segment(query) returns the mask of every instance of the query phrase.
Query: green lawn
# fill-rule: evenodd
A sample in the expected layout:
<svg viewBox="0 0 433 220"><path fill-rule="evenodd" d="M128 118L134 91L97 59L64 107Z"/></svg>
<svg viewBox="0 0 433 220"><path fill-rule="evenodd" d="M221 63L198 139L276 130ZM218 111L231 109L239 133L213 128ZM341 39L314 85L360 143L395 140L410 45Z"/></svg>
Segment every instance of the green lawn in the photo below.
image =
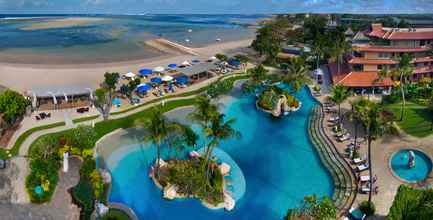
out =
<svg viewBox="0 0 433 220"><path fill-rule="evenodd" d="M411 102L406 103L405 113L403 121L399 121L400 113L401 103L397 103L388 105L385 107L394 114L397 120L398 126L408 134L417 137L425 137L431 134L433 134L433 130L431 128L432 115L429 109L425 106L421 105Z"/></svg>
<svg viewBox="0 0 433 220"><path fill-rule="evenodd" d="M122 211L117 209L109 209L109 211L106 215L102 217L102 220L128 220L130 219L128 215Z"/></svg>

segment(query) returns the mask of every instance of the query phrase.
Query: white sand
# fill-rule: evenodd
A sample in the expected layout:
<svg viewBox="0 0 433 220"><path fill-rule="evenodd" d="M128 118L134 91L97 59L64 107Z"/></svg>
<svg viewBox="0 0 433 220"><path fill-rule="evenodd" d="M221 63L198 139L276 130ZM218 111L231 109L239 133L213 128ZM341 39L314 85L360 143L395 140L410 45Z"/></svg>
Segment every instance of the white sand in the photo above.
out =
<svg viewBox="0 0 433 220"><path fill-rule="evenodd" d="M201 59L206 59L218 53L225 53L232 54L243 50L251 44L251 39L214 44L201 48L193 48L200 56L184 55L169 55L160 57L153 59L140 60L124 62L105 63L85 64L70 64L64 65L46 64L42 65L32 64L22 64L0 63L0 84L18 91L24 92L35 86L60 85L82 84L84 83L98 86L102 80L105 72L116 72L125 73L131 71L136 72L142 68L152 68L157 66L166 65L170 63L178 63L196 58Z"/></svg>
<svg viewBox="0 0 433 220"><path fill-rule="evenodd" d="M20 29L23 30L38 30L45 29L58 28L62 28L76 26L84 26L90 24L102 22L109 20L110 19L102 18L80 17L73 17L69 18L55 19L51 20L34 23L28 26L21 27Z"/></svg>

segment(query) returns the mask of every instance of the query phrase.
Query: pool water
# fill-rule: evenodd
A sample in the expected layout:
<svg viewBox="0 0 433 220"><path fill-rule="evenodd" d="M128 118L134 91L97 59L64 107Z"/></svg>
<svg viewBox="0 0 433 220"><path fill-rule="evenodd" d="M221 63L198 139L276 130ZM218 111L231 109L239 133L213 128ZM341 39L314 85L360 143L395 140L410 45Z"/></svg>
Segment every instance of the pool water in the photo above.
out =
<svg viewBox="0 0 433 220"><path fill-rule="evenodd" d="M405 149L399 151L392 156L391 161L391 166L393 173L403 180L410 182L414 182L419 181L424 179L428 176L432 169L432 161L427 155L420 151L412 149ZM413 151L415 154L415 167L409 168L408 164L409 158L409 151Z"/></svg>
<svg viewBox="0 0 433 220"><path fill-rule="evenodd" d="M234 161L241 171L236 171L237 175L243 175L246 180L235 183L246 188L238 190L236 194L236 208L230 212L222 210L213 210L206 208L197 199L185 199L170 201L162 199L162 193L148 177L148 171L150 166L155 159L155 148L143 143L126 146L115 151L105 160L106 164L112 175L113 179L112 190L109 201L122 203L132 208L140 219L180 219L191 220L198 219L221 220L235 219L276 220L282 219L290 208L300 206L304 196L315 194L319 196L332 196L334 189L333 181L328 172L321 162L314 148L308 139L307 126L308 118L311 110L316 104L305 88L295 96L304 104L300 110L283 118L277 119L272 118L269 114L259 111L255 107L255 100L254 96L234 95L224 101L222 110L228 118L236 118L234 128L241 132L241 138L227 141L221 144L219 150L226 153ZM173 150L164 149L163 159L170 155L174 155ZM194 125L194 130L200 131L198 127Z"/></svg>

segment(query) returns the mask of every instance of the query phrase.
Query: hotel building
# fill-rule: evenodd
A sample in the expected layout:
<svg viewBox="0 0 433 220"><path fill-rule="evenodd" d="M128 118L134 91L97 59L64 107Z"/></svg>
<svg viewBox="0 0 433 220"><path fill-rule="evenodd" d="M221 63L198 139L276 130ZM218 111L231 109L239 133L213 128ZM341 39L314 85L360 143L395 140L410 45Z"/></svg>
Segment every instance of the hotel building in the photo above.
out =
<svg viewBox="0 0 433 220"><path fill-rule="evenodd" d="M391 69L398 67L399 58L403 53L408 53L414 58L412 62L414 66L414 70L412 76L408 77L408 80L415 81L423 77L433 77L433 56L432 52L433 36L433 28L399 28L387 28L377 23L371 25L370 30L359 32L354 36L352 54L346 57L338 72L337 64L330 64L329 69L332 75L333 84L341 84L356 90L372 89L373 88L381 90L391 88L394 84L393 80L388 77L379 82L378 77L378 72L387 65Z"/></svg>

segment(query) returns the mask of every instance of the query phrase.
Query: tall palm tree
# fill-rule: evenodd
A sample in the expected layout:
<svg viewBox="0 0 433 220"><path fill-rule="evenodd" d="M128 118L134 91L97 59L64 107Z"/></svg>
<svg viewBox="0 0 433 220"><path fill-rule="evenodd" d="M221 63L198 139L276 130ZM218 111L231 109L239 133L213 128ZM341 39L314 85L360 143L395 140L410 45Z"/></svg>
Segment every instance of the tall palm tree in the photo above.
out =
<svg viewBox="0 0 433 220"><path fill-rule="evenodd" d="M144 138L144 141L151 142L155 145L157 149L155 175L157 179L159 178L161 151L161 146L165 138L167 138L170 134L181 131L182 127L178 124L173 122L169 122L163 114L162 107L158 106L153 109L150 114L149 117L144 120L138 122L138 124L144 128L147 132Z"/></svg>
<svg viewBox="0 0 433 220"><path fill-rule="evenodd" d="M373 140L377 139L385 134L397 134L398 132L395 126L392 114L384 111L380 105L374 102L362 98L354 102L355 110L359 114L366 133L368 149L368 160L370 180L370 186L369 197L368 201L371 203L372 194L373 188L372 180L373 180L372 166L371 153L371 147Z"/></svg>
<svg viewBox="0 0 433 220"><path fill-rule="evenodd" d="M400 89L402 101L401 109L400 114L400 121L402 121L404 117L406 101L405 96L405 86L407 78L407 77L412 75L413 71L413 64L411 63L412 59L411 55L410 55L406 53L400 57L399 61L399 65L397 69L396 68L396 72L399 76L400 80Z"/></svg>
<svg viewBox="0 0 433 220"><path fill-rule="evenodd" d="M338 105L338 113L340 124L341 122L341 104L347 99L351 96L351 92L348 89L348 88L340 84L339 84L332 86L331 96L329 96L329 100L333 102Z"/></svg>
<svg viewBox="0 0 433 220"><path fill-rule="evenodd" d="M317 70L320 66L320 60L324 55L326 51L326 49L327 43L325 38L323 35L319 35L317 40L313 42L313 50L316 55L316 68Z"/></svg>
<svg viewBox="0 0 433 220"><path fill-rule="evenodd" d="M209 181L210 163L210 159L212 154L215 147L218 147L221 141L240 136L240 133L233 128L232 126L235 121L234 119L230 119L226 121L224 119L226 115L219 113L213 116L210 125L205 131L205 135L210 139L210 142L206 152L206 162L207 166L206 173L206 179L208 183Z"/></svg>
<svg viewBox="0 0 433 220"><path fill-rule="evenodd" d="M343 59L343 55L347 53L351 50L351 46L350 45L346 40L344 36L345 35L338 34L334 34L335 39L332 41L334 42L332 45L330 49L331 53L331 57L336 61L337 65L337 73L340 73L341 71L341 64Z"/></svg>
<svg viewBox="0 0 433 220"><path fill-rule="evenodd" d="M308 71L309 71L305 62L304 58L300 57L296 57L291 59L288 66L287 67L287 73L284 77L283 81L287 84L291 86L294 91L297 92L305 85L311 82L311 78L307 75Z"/></svg>

